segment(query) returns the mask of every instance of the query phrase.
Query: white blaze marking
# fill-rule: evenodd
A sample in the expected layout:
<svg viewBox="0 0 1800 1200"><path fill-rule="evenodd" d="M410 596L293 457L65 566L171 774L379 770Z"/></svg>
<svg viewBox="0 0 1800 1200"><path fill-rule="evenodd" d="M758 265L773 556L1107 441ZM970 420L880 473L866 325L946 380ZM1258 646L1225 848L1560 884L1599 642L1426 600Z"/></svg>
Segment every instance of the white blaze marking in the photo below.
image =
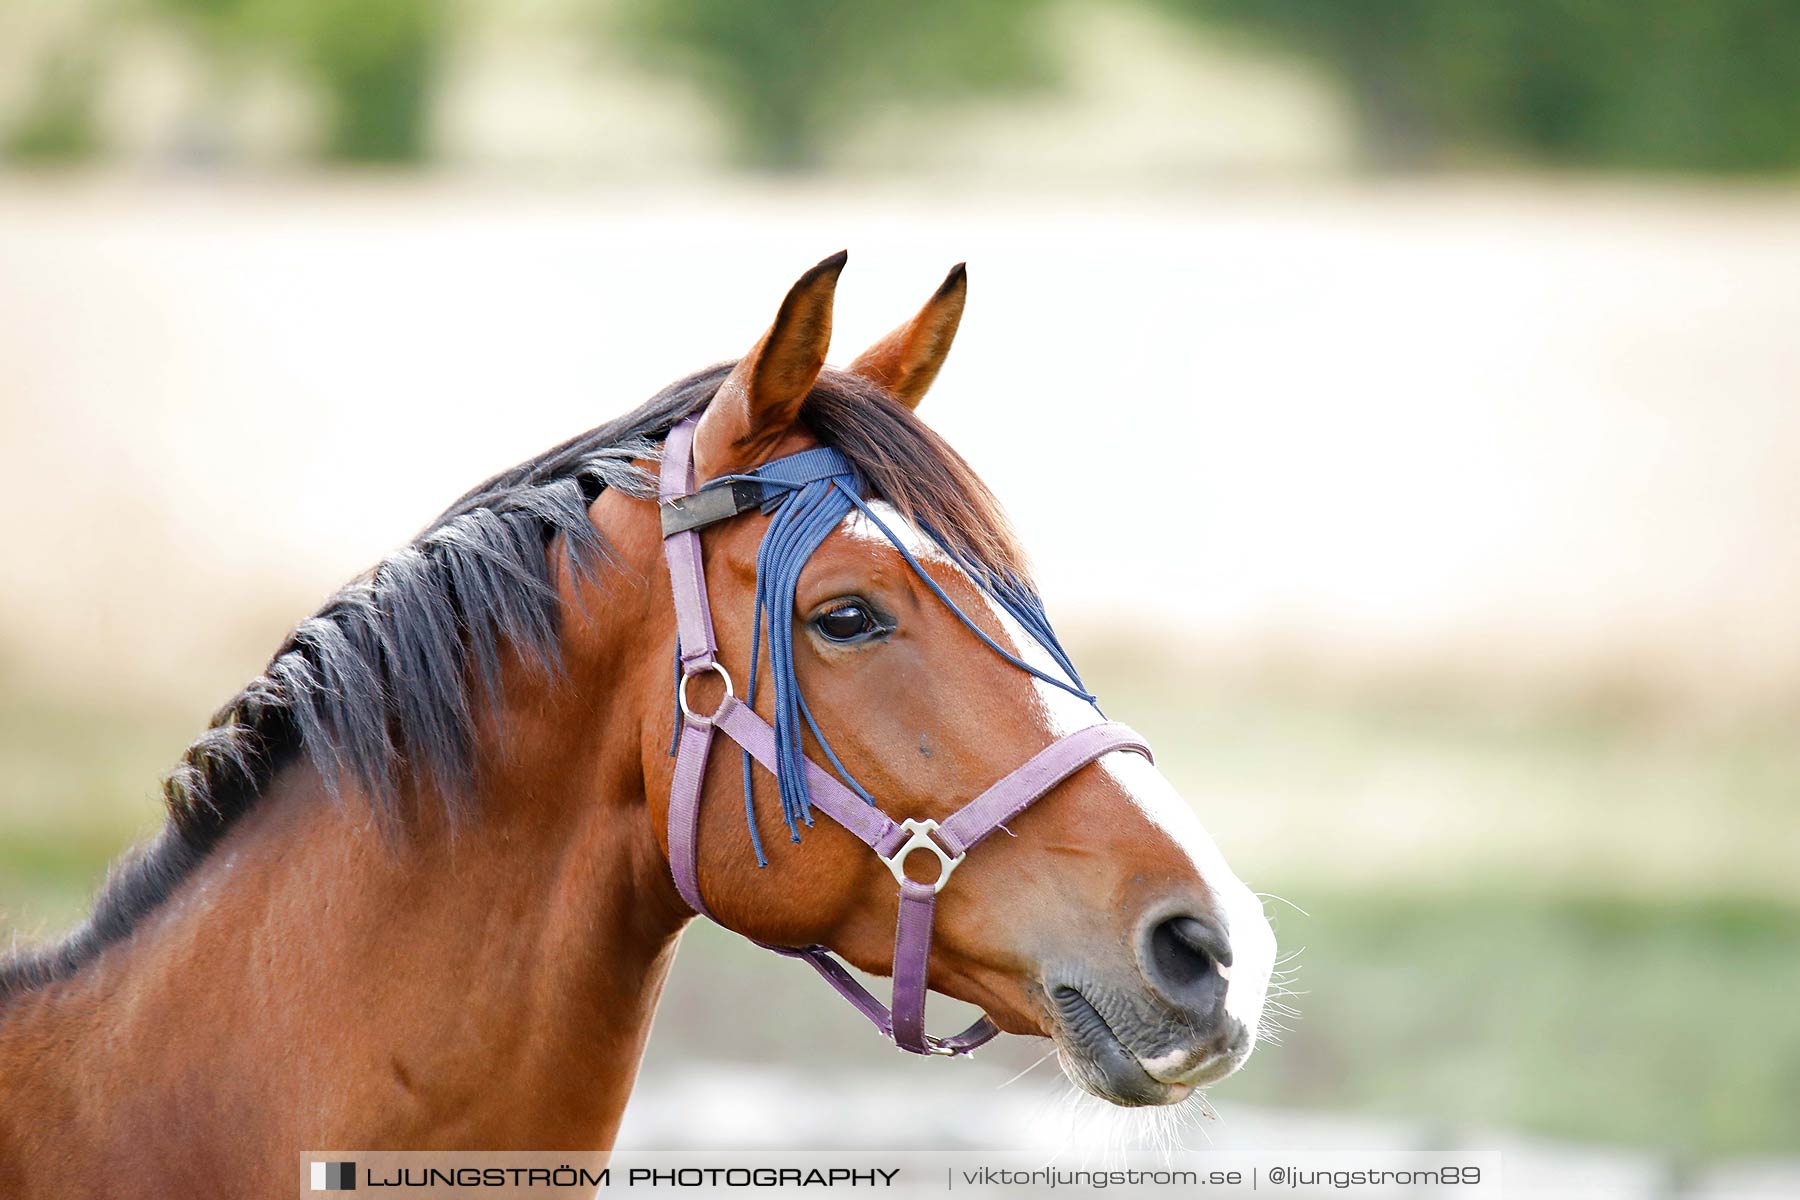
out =
<svg viewBox="0 0 1800 1200"><path fill-rule="evenodd" d="M884 500L868 501L868 506L888 529L892 531L905 549L922 562L928 560L955 567L953 560L932 540ZM839 531L852 538L873 542L885 547L893 544L860 510L852 510L840 525Z"/></svg>
<svg viewBox="0 0 1800 1200"><path fill-rule="evenodd" d="M1254 1045L1276 955L1276 940L1259 899L1237 878L1195 812L1153 764L1136 753L1111 753L1098 761L1145 817L1182 850L1215 897L1227 927L1233 958L1232 967L1219 969L1227 983L1225 1010L1245 1026ZM1038 709L1047 735L1054 740L1094 723L1100 716L1091 705L1047 681L1033 677ZM971 591L981 598L1005 635L1001 639L1018 657L1047 674L1060 677L1060 670L1046 651L1017 621L971 582ZM877 500L869 505L915 558L961 571L946 553L888 504ZM847 536L889 544L881 532L859 512L852 512L840 528ZM1179 1066L1180 1054L1160 1067ZM1152 1071L1160 1068L1154 1060L1144 1065Z"/></svg>

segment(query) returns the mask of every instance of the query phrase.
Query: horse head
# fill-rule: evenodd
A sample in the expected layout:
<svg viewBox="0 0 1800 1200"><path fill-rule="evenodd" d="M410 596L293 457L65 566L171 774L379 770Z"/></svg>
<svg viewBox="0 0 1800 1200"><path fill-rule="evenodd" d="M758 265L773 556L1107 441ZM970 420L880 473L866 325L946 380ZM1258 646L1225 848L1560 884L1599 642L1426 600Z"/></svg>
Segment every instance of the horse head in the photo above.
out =
<svg viewBox="0 0 1800 1200"><path fill-rule="evenodd" d="M770 329L725 377L691 428L691 481L672 498L711 497L738 484L735 501L695 503L703 582L717 649L697 671L672 618L660 630L660 650L683 683L682 717L661 692L644 744L649 816L680 875L684 853L700 892L689 900L728 928L771 947L828 948L867 972L905 974L906 897L938 884L927 921L929 987L980 1007L1001 1031L1054 1037L1067 1072L1088 1091L1121 1105L1169 1104L1237 1069L1252 1051L1273 963L1274 939L1259 902L1227 865L1194 813L1142 751L1113 743L997 823L977 846L954 836L957 811L1066 738L1103 720L1049 627L1005 518L971 469L913 413L942 364L963 312L967 276L959 265L918 313L842 371L825 366L841 254L813 267L787 294ZM680 761L669 758L670 722L700 728L726 701L727 681L757 681L729 702L790 747L788 762L753 764L736 753L702 754L692 802L695 847L671 830L670 787L680 794ZM912 835L896 872L893 842L813 816L819 790L839 784ZM806 454L825 445L840 455L822 467ZM801 476L770 466L808 462Z"/></svg>

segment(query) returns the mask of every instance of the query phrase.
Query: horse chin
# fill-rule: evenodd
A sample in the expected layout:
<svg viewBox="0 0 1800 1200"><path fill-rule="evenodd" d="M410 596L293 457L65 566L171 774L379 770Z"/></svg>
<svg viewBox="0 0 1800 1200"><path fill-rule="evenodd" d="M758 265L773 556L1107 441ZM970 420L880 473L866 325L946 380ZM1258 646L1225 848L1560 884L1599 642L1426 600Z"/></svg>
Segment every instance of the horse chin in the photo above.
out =
<svg viewBox="0 0 1800 1200"><path fill-rule="evenodd" d="M1051 994L1055 1019L1052 1033L1064 1072L1076 1084L1093 1096L1122 1107L1168 1106L1186 1099L1194 1089L1189 1083L1167 1083L1153 1077L1125 1045L1082 993L1072 987L1061 987Z"/></svg>
<svg viewBox="0 0 1800 1200"><path fill-rule="evenodd" d="M1247 1038L1235 1037L1228 1048L1183 1067L1178 1078L1168 1078L1171 1064L1161 1060L1146 1060L1129 1048L1085 995L1075 988L1064 986L1051 991L1053 1037L1064 1073L1087 1093L1120 1107L1166 1106L1181 1103L1200 1089L1233 1073L1248 1056Z"/></svg>

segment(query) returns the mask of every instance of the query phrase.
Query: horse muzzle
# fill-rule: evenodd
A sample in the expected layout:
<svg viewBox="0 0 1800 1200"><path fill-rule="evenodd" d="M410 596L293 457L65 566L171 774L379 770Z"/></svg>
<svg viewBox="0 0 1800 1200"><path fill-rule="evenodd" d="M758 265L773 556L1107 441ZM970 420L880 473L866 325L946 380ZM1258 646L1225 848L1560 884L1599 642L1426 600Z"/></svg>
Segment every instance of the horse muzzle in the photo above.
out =
<svg viewBox="0 0 1800 1200"><path fill-rule="evenodd" d="M1044 972L1043 987L1050 1012L1050 1026L1066 1071L1081 1088L1120 1106L1167 1105L1186 1099L1194 1090L1227 1077L1247 1059L1254 1042L1253 1030L1225 1010L1232 960L1230 941L1220 920L1208 914L1178 907L1161 907L1138 922L1131 961L1101 967L1092 961L1056 964Z"/></svg>

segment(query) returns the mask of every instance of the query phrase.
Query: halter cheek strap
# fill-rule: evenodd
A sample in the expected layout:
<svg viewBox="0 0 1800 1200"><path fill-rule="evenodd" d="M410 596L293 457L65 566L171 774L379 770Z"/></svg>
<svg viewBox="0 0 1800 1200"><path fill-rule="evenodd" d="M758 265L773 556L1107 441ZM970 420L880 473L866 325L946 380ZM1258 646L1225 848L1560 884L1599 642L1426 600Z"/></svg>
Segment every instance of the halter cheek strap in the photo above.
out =
<svg viewBox="0 0 1800 1200"><path fill-rule="evenodd" d="M777 953L805 961L900 1048L918 1054L962 1055L989 1041L999 1030L985 1017L951 1038L932 1038L923 1028L936 897L971 849L1079 769L1116 749L1151 755L1143 739L1122 724L1103 722L1066 734L942 821L909 819L897 822L808 759L803 765L812 804L868 846L893 871L899 890L891 1008L879 1002L824 946L788 947L763 944ZM681 725L670 797L668 837L672 875L681 896L699 914L714 920L698 885L697 846L700 804L714 735L721 732L771 774L777 770L776 736L768 722L736 698L731 678L718 661L698 529L759 504L758 494L735 483L695 491L692 446L697 415L675 425L665 444L658 494L663 507L665 557L670 573L681 650L678 696ZM687 682L704 673L718 673L726 694L712 715L695 713L687 703ZM936 880L922 883L906 876L906 859L921 851L938 859ZM814 450L781 461L794 464Z"/></svg>

